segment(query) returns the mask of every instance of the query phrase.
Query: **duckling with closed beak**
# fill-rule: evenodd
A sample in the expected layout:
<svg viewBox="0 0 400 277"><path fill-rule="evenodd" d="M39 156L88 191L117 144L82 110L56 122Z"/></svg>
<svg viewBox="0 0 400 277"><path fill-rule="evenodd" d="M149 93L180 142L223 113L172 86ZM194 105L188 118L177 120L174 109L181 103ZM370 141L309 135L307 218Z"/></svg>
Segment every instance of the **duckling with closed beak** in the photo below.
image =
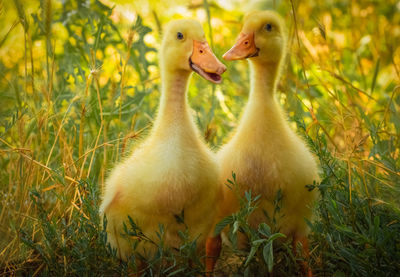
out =
<svg viewBox="0 0 400 277"><path fill-rule="evenodd" d="M225 185L227 180L235 173L239 192L243 195L245 191L251 190L253 195L261 195L257 208L249 219L249 224L256 228L262 221L270 224L264 214L265 210L271 217L274 213L274 200L279 190L282 196L281 208L276 217L276 229L287 236L293 238L294 250L299 240L302 244L303 254L309 257L307 236L310 231L306 221L312 218L312 206L317 197L317 191L308 189L305 185L310 185L319 180L317 163L303 140L290 128L284 112L275 98L276 89L286 51L286 42L284 22L276 12L270 11L257 11L249 14L245 17L243 27L235 45L223 56L226 61L248 59L251 70L251 87L249 99L239 124L228 143L222 147L218 154L218 161L221 167L221 177L220 182L223 192L223 199L220 203L220 209L217 222L224 217L236 212L239 208L239 203L234 191ZM210 245L208 256L218 257L220 251L211 246L220 243L220 236L208 239L207 245ZM208 269L212 270L216 259L209 261ZM310 277L311 270L306 263L305 269Z"/></svg>

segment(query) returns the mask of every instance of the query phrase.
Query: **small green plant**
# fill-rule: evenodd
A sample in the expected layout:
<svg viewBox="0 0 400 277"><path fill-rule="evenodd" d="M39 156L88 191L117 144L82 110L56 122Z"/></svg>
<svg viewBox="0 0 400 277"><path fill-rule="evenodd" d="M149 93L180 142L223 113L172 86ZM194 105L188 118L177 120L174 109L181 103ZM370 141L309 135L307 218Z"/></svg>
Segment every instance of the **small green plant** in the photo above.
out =
<svg viewBox="0 0 400 277"><path fill-rule="evenodd" d="M20 239L28 249L33 251L34 259L29 263L23 263L24 266L18 269L17 272L28 275L38 273L45 275L59 276L64 274L69 275L79 275L91 273L95 275L122 274L126 271L126 267L119 266L120 263L116 257L116 252L106 243L107 235L101 225L100 218L98 214L99 196L97 186L86 182L80 182L79 185L82 191L87 193L81 198L82 201L81 206L73 210L71 214L65 214L59 217L49 217L50 212L47 207L48 195L41 193L36 190L31 190L31 198L38 215L37 220L40 227L39 232L32 229L22 228L19 232Z"/></svg>
<svg viewBox="0 0 400 277"><path fill-rule="evenodd" d="M359 174L355 169L350 169L353 174L349 179L348 163L333 157L327 146L324 136L320 135L313 139L303 132L310 146L319 158L322 170L322 181L318 187L321 196L316 211L316 220L310 224L312 231L312 240L315 251L313 255L314 269L318 274L334 274L362 276L395 276L399 273L400 265L400 209L394 205L379 199L379 191L373 190L371 186L375 183L370 179L377 178L399 178L394 174L382 171L378 173L374 167L364 167L370 172L369 189L365 188L369 194L352 188L363 188L367 177ZM386 160L388 165L393 160L391 151L381 151L378 159ZM371 134L377 145L384 143L390 143L390 141L382 141L372 128ZM305 131L305 124L297 120L299 129ZM392 195L398 195L398 191L392 190Z"/></svg>
<svg viewBox="0 0 400 277"><path fill-rule="evenodd" d="M253 197L251 191L245 191L244 196L238 195L238 186L236 182L236 175L232 172L232 180L228 180L228 186L235 192L239 202L240 209L235 213L226 217L217 224L214 231L214 235L219 235L225 228L229 229L227 235L236 255L242 258L242 263L237 267L238 274L243 274L246 276L251 276L255 274L259 274L264 275L272 273L274 265L274 243L277 239L286 237L284 234L271 231L271 227L265 223L260 223L257 229L249 225L248 220L249 216L257 209L257 203L260 198L260 195ZM239 236L244 236L250 249L242 249L244 245L238 245ZM278 191L275 203L275 211L278 211L281 197L280 191ZM275 212L272 218L272 222L275 222Z"/></svg>
<svg viewBox="0 0 400 277"><path fill-rule="evenodd" d="M39 272L43 275L57 276L66 274L71 275L128 275L141 269L140 276L189 276L200 275L205 271L202 261L203 257L198 255L196 239L190 239L188 229L178 232L182 242L178 249L173 249L166 246L163 240L165 229L163 225L159 225L159 229L156 233L158 240L154 241L145 235L131 217L128 217L127 224L124 225L124 236L131 238L133 252L141 243L150 243L156 246L156 251L146 259L140 256L133 255L126 261L118 260L117 249L112 249L108 243L106 229L107 221L105 217L102 226L98 212L99 200L97 187L86 182L81 182L80 185L83 191L87 192L86 196L82 198L82 204L79 210L72 211L71 218L61 217L57 220L49 217L46 208L46 196L35 190L31 190L31 198L34 206L38 211L38 217L41 234L35 236L35 231L30 229L19 229L19 237L28 250L33 251L36 258L32 263L26 263L23 267L19 268L17 272L28 274L34 274ZM139 262L144 261L144 268L138 268Z"/></svg>
<svg viewBox="0 0 400 277"><path fill-rule="evenodd" d="M132 251L134 252L140 244L152 244L157 250L153 253L148 253L148 257L144 257L139 254L131 256L129 261L130 267L135 270L140 270L141 276L188 276L201 275L204 271L204 267L201 261L202 257L198 255L197 246L197 239L191 239L187 227L183 231L179 231L178 234L181 240L181 244L177 249L166 246L164 241L165 227L160 224L159 229L156 233L157 237L157 240L153 240L144 234L141 229L129 215L128 217L128 225L124 223L124 235L132 242ZM137 265L142 264L142 267ZM183 221L180 222L184 225Z"/></svg>

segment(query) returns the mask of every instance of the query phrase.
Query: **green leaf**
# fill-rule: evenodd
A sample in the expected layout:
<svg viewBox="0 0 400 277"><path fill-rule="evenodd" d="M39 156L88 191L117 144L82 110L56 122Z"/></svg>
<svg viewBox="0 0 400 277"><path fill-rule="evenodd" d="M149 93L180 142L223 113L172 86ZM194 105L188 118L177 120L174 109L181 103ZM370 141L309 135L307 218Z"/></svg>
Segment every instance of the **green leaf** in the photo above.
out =
<svg viewBox="0 0 400 277"><path fill-rule="evenodd" d="M177 274L182 272L185 271L185 268L180 268L176 270L167 275L168 277L171 276L177 275Z"/></svg>
<svg viewBox="0 0 400 277"><path fill-rule="evenodd" d="M244 271L244 277L246 277L250 276L250 267L246 267Z"/></svg>
<svg viewBox="0 0 400 277"><path fill-rule="evenodd" d="M271 230L270 226L269 226L265 223L261 223L259 226L259 230L258 228L259 233L260 233L265 236L268 237L271 235Z"/></svg>
<svg viewBox="0 0 400 277"><path fill-rule="evenodd" d="M269 241L271 241L271 242L278 238L284 238L287 236L281 233L276 233L274 234L269 237Z"/></svg>
<svg viewBox="0 0 400 277"><path fill-rule="evenodd" d="M375 68L374 74L373 77L371 86L371 90L370 93L372 94L374 90L376 83L377 78L380 64L380 58L378 58Z"/></svg>
<svg viewBox="0 0 400 277"><path fill-rule="evenodd" d="M252 245L257 246L261 244L266 241L268 240L266 239L260 239L252 241Z"/></svg>
<svg viewBox="0 0 400 277"><path fill-rule="evenodd" d="M226 226L233 223L234 221L234 217L231 215L224 218L219 222L216 225L214 231L214 235L219 235Z"/></svg>
<svg viewBox="0 0 400 277"><path fill-rule="evenodd" d="M233 225L233 233L236 233L238 230L240 225L239 221L235 221Z"/></svg>
<svg viewBox="0 0 400 277"><path fill-rule="evenodd" d="M254 256L256 252L258 249L259 245L255 245L257 246L252 246L250 250L250 252L247 258L245 263L245 267L247 266Z"/></svg>
<svg viewBox="0 0 400 277"><path fill-rule="evenodd" d="M274 262L273 251L273 241L270 241L264 246L263 251L263 257L266 264L267 264L268 270L271 274L273 267Z"/></svg>

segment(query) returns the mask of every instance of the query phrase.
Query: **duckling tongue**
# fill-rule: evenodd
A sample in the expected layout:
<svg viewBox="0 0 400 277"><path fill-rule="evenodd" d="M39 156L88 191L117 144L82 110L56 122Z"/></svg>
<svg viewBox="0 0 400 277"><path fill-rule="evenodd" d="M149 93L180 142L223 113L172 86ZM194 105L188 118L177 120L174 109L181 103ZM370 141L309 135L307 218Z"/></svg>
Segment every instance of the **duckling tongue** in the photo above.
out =
<svg viewBox="0 0 400 277"><path fill-rule="evenodd" d="M192 62L190 60L190 65L193 70L194 71L207 80L217 84L221 83L222 78L221 77L220 75L216 73L212 73L206 72L198 66Z"/></svg>

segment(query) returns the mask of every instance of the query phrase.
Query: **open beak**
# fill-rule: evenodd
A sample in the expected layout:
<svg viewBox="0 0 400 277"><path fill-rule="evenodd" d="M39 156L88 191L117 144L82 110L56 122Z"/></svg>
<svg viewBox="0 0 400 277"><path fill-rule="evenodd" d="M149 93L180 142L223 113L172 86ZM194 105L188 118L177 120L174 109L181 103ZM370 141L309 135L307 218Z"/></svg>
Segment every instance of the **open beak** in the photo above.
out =
<svg viewBox="0 0 400 277"><path fill-rule="evenodd" d="M246 59L247 58L258 56L259 49L256 46L254 40L254 33L248 34L240 33L240 34L234 46L227 52L223 55L224 59L229 61L234 60Z"/></svg>
<svg viewBox="0 0 400 277"><path fill-rule="evenodd" d="M194 40L193 43L193 52L189 60L190 67L197 73L206 79L214 83L221 83L222 79L221 76L226 70L226 66L219 61L214 54L211 49L207 42L201 42Z"/></svg>

